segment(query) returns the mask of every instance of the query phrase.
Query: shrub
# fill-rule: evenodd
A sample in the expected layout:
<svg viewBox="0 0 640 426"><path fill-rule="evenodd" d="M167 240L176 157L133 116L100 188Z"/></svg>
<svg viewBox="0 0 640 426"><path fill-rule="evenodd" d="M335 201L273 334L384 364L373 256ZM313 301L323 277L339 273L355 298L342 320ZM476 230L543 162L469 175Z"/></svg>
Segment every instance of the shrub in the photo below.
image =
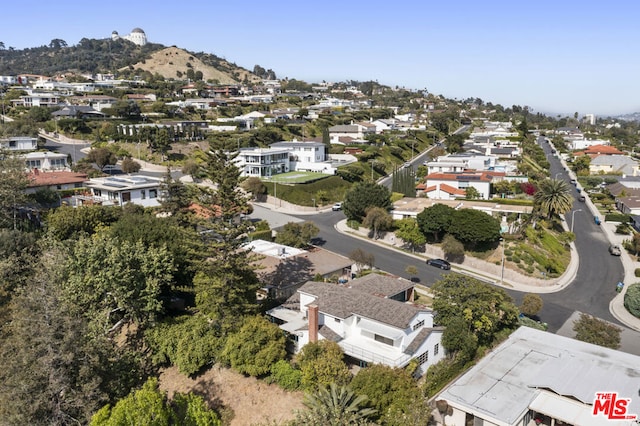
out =
<svg viewBox="0 0 640 426"><path fill-rule="evenodd" d="M300 389L302 376L302 372L294 367L287 360L281 360L272 365L271 370L271 374L269 377L269 381L274 382L282 388L291 391Z"/></svg>
<svg viewBox="0 0 640 426"><path fill-rule="evenodd" d="M630 216L626 214L618 213L611 213L605 215L605 221L612 222L617 222L626 223L630 222Z"/></svg>
<svg viewBox="0 0 640 426"><path fill-rule="evenodd" d="M630 313L636 317L640 318L640 283L634 283L628 287L624 297L624 306Z"/></svg>
<svg viewBox="0 0 640 426"><path fill-rule="evenodd" d="M347 222L347 226L352 229L358 230L360 226L360 223L356 220L348 220Z"/></svg>

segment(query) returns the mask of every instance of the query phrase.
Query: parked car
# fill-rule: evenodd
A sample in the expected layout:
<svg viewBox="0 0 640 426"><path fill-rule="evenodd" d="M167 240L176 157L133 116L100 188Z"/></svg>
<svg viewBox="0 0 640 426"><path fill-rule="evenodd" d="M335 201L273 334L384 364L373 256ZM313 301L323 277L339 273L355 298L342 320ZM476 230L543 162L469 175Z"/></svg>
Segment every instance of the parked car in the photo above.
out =
<svg viewBox="0 0 640 426"><path fill-rule="evenodd" d="M405 162L404 164L404 168L408 168L412 166L413 165L409 162Z"/></svg>
<svg viewBox="0 0 640 426"><path fill-rule="evenodd" d="M609 253L612 255L616 256L620 256L621 254L621 250L620 246L616 245L610 245L609 248Z"/></svg>
<svg viewBox="0 0 640 426"><path fill-rule="evenodd" d="M343 210L342 209L342 202L337 202L332 206L332 210L335 211Z"/></svg>
<svg viewBox="0 0 640 426"><path fill-rule="evenodd" d="M579 195L578 197L578 201L583 202L587 201L586 200L586 197L583 195Z"/></svg>
<svg viewBox="0 0 640 426"><path fill-rule="evenodd" d="M450 270L451 266L449 262L443 259L427 259L426 264L445 270Z"/></svg>

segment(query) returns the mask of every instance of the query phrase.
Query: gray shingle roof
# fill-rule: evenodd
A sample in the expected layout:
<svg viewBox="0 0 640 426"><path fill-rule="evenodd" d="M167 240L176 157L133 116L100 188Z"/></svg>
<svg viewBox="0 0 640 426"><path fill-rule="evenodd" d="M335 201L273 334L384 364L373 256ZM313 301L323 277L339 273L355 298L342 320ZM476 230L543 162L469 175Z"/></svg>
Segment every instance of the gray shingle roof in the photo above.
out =
<svg viewBox="0 0 640 426"><path fill-rule="evenodd" d="M405 279L372 273L363 277L355 279L350 282L350 286L354 289L360 291L365 292L372 295L384 297L390 297L414 287L414 284L410 281Z"/></svg>
<svg viewBox="0 0 640 426"><path fill-rule="evenodd" d="M408 355L413 355L418 349L427 339L432 332L437 330L439 331L445 329L441 327L436 328L423 328L413 340L406 348L403 352Z"/></svg>
<svg viewBox="0 0 640 426"><path fill-rule="evenodd" d="M410 322L418 313L424 310L412 305L371 295L364 292L334 284L308 281L297 291L314 296L320 312L342 319L346 319L352 315L357 315L377 321L403 330L409 327Z"/></svg>

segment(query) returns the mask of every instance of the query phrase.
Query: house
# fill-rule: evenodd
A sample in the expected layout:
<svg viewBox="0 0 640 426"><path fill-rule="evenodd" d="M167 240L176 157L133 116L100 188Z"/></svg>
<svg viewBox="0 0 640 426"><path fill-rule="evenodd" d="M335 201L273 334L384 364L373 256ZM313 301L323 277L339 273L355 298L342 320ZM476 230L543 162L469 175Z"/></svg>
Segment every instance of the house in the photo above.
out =
<svg viewBox="0 0 640 426"><path fill-rule="evenodd" d="M9 138L0 139L0 149L3 149L11 151L32 151L37 149L37 138L34 137L22 136L7 137Z"/></svg>
<svg viewBox="0 0 640 426"><path fill-rule="evenodd" d="M466 172L444 173L432 173L427 175L425 186L421 190L422 194L430 198L439 199L452 199L464 197L466 193L466 188L473 187L478 191L481 199L490 199L491 190L491 184L503 180L505 176L505 172L485 171L464 171Z"/></svg>
<svg viewBox="0 0 640 426"><path fill-rule="evenodd" d="M636 176L640 175L640 168L638 162L629 156L615 154L611 155L599 155L591 159L589 167L590 174L620 174L632 176Z"/></svg>
<svg viewBox="0 0 640 426"><path fill-rule="evenodd" d="M515 214L519 217L524 214L530 214L532 211L532 206L523 206L467 200L445 200L441 199L437 200L422 197L418 198L405 197L393 203L391 213L393 220L398 220L408 218L414 218L425 209L437 204L442 204L447 205L452 208L465 208L483 211L493 216L504 216L508 214Z"/></svg>
<svg viewBox="0 0 640 426"><path fill-rule="evenodd" d="M378 363L392 367L402 368L415 358L419 365L417 374L423 374L429 366L444 358L445 350L441 346L442 328L433 326L433 311L415 305L386 297L380 293L379 285L364 284L360 285L354 284L358 279L352 282L350 286L330 283L310 281L298 289L297 293L280 306L268 311L268 316L294 339L294 351L298 352L306 343L326 339L336 341L350 361L361 366ZM389 278L394 288L393 294L399 288L393 285L398 278ZM404 283L399 286L408 288L407 280L401 279ZM406 294L406 290L395 293Z"/></svg>
<svg viewBox="0 0 640 426"><path fill-rule="evenodd" d="M65 118L87 118L96 117L100 118L105 116L105 114L101 112L96 110L92 107L87 105L67 105L58 110L53 112L51 116L56 119Z"/></svg>
<svg viewBox="0 0 640 426"><path fill-rule="evenodd" d="M479 155L468 153L457 153L438 157L433 161L426 162L427 170L427 174L449 172L462 172L466 170L489 170L496 167L497 156L493 155Z"/></svg>
<svg viewBox="0 0 640 426"><path fill-rule="evenodd" d="M584 155L587 155L593 159L599 156L604 155L624 155L624 153L616 148L608 145L597 144L597 145L588 146L584 151L574 152L574 156L576 157Z"/></svg>
<svg viewBox="0 0 640 426"><path fill-rule="evenodd" d="M363 139L369 135L374 135L376 132L376 125L369 123L354 123L347 125L337 125L329 127L328 131L329 135L331 141L337 140L342 137L350 137L354 139Z"/></svg>
<svg viewBox="0 0 640 426"><path fill-rule="evenodd" d="M155 207L160 205L159 199L163 182L162 178L157 178L139 175L124 175L126 176L92 178L85 184L91 193L91 196L79 196L78 199L83 204L91 204L96 203L104 205L123 205L130 202L145 207Z"/></svg>
<svg viewBox="0 0 640 426"><path fill-rule="evenodd" d="M327 159L328 154L325 146L322 142L293 140L273 143L269 148L241 148L235 160L241 171L241 176L269 177L295 170L316 172L324 174L335 174L336 170L332 165L331 161Z"/></svg>
<svg viewBox="0 0 640 426"><path fill-rule="evenodd" d="M48 93L43 93L31 92L27 95L23 95L19 97L21 98L11 100L14 107L20 106L28 108L35 106L46 107L53 107L58 105L61 103L61 99L58 94Z"/></svg>
<svg viewBox="0 0 640 426"><path fill-rule="evenodd" d="M606 146L610 145L610 141L606 140L592 139L585 139L583 135L582 137L564 137L568 145L570 150L582 150L596 147L601 146Z"/></svg>
<svg viewBox="0 0 640 426"><path fill-rule="evenodd" d="M318 247L313 247L305 250L291 247L264 240L255 240L247 244L253 252L263 256L257 263L258 274L262 287L258 294L259 300L268 297L279 300L284 300L292 296L304 283L317 277L326 279L346 281L350 278L354 262L345 257Z"/></svg>
<svg viewBox="0 0 640 426"><path fill-rule="evenodd" d="M29 182L25 193L34 193L40 190L49 189L57 191L82 188L87 180L87 175L83 173L78 173L67 171L54 171L44 172L34 168L28 175Z"/></svg>
<svg viewBox="0 0 640 426"><path fill-rule="evenodd" d="M24 158L27 170L34 170L36 169L41 171L58 170L62 170L70 168L67 162L67 154L51 152L52 151L38 151L20 155Z"/></svg>
<svg viewBox="0 0 640 426"><path fill-rule="evenodd" d="M632 416L640 414L639 396L640 357L626 353L523 326L516 330L502 343L461 376L448 385L435 399L438 409L434 410L434 418L437 425L459 426L472 425L526 426L538 424L551 425L611 425L612 421L605 416L606 396L602 393L607 393L610 403L612 396L620 401L626 398L630 399L627 414ZM636 424L633 418L616 420L617 425L629 425Z"/></svg>

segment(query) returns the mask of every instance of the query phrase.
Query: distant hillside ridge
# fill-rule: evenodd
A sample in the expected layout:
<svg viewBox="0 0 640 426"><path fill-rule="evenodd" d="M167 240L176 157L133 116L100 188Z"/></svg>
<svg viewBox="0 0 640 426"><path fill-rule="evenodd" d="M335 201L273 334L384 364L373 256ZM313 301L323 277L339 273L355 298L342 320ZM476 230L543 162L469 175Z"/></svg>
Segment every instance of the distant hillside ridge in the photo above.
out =
<svg viewBox="0 0 640 426"><path fill-rule="evenodd" d="M195 72L201 71L203 81L215 81L221 84L232 84L245 81L251 82L260 81L259 77L245 69L237 66L213 55L202 53L192 53L178 47L172 46L152 53L145 59L129 67L129 68L138 69L161 75L167 79L183 78L191 69Z"/></svg>
<svg viewBox="0 0 640 426"><path fill-rule="evenodd" d="M259 77L245 69L212 54L202 53L192 53L174 46L170 47L155 43L150 43L140 46L123 39L114 40L110 38L102 39L91 39L83 38L77 45L68 46L64 40L55 39L48 45L18 50L12 48L0 49L0 75L36 74L50 76L69 73L80 74L113 73L117 71L130 75L138 70L147 71L171 79L179 78L179 74L186 75L191 67L194 72L201 71L204 82L209 80L224 84L259 81Z"/></svg>

